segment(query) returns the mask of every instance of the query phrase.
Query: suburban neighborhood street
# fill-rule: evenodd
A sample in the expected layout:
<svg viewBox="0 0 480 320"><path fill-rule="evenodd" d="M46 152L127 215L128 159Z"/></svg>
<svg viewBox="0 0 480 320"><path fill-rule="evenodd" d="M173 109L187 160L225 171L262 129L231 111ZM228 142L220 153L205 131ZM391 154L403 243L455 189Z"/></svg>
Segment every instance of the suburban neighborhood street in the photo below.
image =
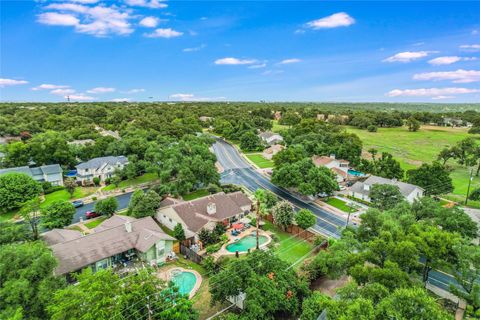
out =
<svg viewBox="0 0 480 320"><path fill-rule="evenodd" d="M85 215L87 211L94 211L95 203L97 202L93 202L83 205L82 207L76 208L76 211L72 221L72 223L76 223L80 221L80 218L83 218L85 221ZM131 197L133 193L134 192L128 192L130 193L125 193L114 197L118 200L118 210L121 210L127 208Z"/></svg>

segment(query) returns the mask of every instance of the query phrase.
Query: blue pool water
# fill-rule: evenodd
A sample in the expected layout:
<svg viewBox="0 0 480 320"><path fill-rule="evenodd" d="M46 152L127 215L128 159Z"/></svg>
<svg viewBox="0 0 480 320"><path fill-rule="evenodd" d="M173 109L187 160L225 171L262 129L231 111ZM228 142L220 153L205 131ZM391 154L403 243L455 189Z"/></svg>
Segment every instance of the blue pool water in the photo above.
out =
<svg viewBox="0 0 480 320"><path fill-rule="evenodd" d="M193 288L194 288L196 281L196 276L192 272L184 271L172 271L174 272L173 276L171 280L179 289L179 292L183 294L189 295Z"/></svg>
<svg viewBox="0 0 480 320"><path fill-rule="evenodd" d="M245 252L249 250L247 249L255 248L256 246L256 236L253 234L246 236L237 241L226 246L226 250L230 252L234 252L238 251L241 252ZM269 239L265 236L261 235L259 237L259 244L261 245L267 242L268 240Z"/></svg>
<svg viewBox="0 0 480 320"><path fill-rule="evenodd" d="M356 176L358 177L365 176L365 174L361 172L355 170L349 169L348 172L349 175Z"/></svg>

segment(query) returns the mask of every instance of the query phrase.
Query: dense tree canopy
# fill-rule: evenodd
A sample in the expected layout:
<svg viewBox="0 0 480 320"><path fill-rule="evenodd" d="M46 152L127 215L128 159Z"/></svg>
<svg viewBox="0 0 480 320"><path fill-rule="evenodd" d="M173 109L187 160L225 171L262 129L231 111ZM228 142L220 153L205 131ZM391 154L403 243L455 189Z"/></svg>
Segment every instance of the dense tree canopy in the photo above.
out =
<svg viewBox="0 0 480 320"><path fill-rule="evenodd" d="M73 204L67 201L56 201L51 204L42 210L42 225L46 228L50 229L57 228L62 228L72 223L72 220L75 213L76 212Z"/></svg>
<svg viewBox="0 0 480 320"><path fill-rule="evenodd" d="M21 207L26 202L38 196L42 190L41 185L25 174L19 173L9 173L7 174L0 175L0 213L3 212Z"/></svg>

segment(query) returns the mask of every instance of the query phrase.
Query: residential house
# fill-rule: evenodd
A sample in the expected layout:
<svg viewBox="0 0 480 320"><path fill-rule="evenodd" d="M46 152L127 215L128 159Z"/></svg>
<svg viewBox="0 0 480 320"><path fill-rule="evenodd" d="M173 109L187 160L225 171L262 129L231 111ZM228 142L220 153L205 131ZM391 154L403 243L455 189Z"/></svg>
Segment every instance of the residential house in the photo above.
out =
<svg viewBox="0 0 480 320"><path fill-rule="evenodd" d="M274 120L278 120L277 121L281 119L282 117L281 111L275 111L274 114Z"/></svg>
<svg viewBox="0 0 480 320"><path fill-rule="evenodd" d="M252 201L243 193L239 191L226 194L222 192L193 200L184 202L171 202L165 203L157 210L156 219L168 228L173 230L177 224L181 224L185 232L186 238L192 242L197 243L199 239L197 234L203 229L212 230L218 222L227 225L238 220L251 211Z"/></svg>
<svg viewBox="0 0 480 320"><path fill-rule="evenodd" d="M266 131L268 132L263 132L258 135L261 139L261 140L269 145L273 145L283 141L283 137L277 133Z"/></svg>
<svg viewBox="0 0 480 320"><path fill-rule="evenodd" d="M263 151L262 156L267 159L271 160L274 155L281 151L285 148L283 145L282 145L277 144L273 145Z"/></svg>
<svg viewBox="0 0 480 320"><path fill-rule="evenodd" d="M445 126L456 127L472 127L472 123L465 121L461 119L452 118L448 117L443 117L442 120L441 125Z"/></svg>
<svg viewBox="0 0 480 320"><path fill-rule="evenodd" d="M328 117L328 114L317 114L316 119L321 121L325 121Z"/></svg>
<svg viewBox="0 0 480 320"><path fill-rule="evenodd" d="M349 161L341 159L336 159L334 154L329 156L330 157L324 156L318 156L316 155L312 157L313 164L318 167L323 166L329 168L336 176L338 183L348 180Z"/></svg>
<svg viewBox="0 0 480 320"><path fill-rule="evenodd" d="M118 132L119 131L115 131L107 130L101 127L96 125L95 128L99 133L101 135L105 137L108 136L110 136L118 140L122 139L121 138Z"/></svg>
<svg viewBox="0 0 480 320"><path fill-rule="evenodd" d="M200 115L199 120L203 122L213 121L215 119L212 117L205 116L201 116Z"/></svg>
<svg viewBox="0 0 480 320"><path fill-rule="evenodd" d="M125 262L137 258L151 265L158 265L164 263L166 259L173 251L174 238L166 234L151 217L137 219L125 216L114 215L95 228L93 233L84 235L80 231L61 229L54 229L42 235L43 240L49 245L59 264L53 272L57 275L64 275L81 270L85 268L90 268L95 271L112 267L120 266Z"/></svg>
<svg viewBox="0 0 480 320"><path fill-rule="evenodd" d="M382 184L393 185L398 186L401 193L404 197L409 203L413 203L415 199L420 199L423 195L424 191L421 187L411 184L402 182L395 179L389 179L372 175L363 182L357 182L350 188L349 193L351 196L367 201L371 201L369 196L372 186L376 184Z"/></svg>
<svg viewBox="0 0 480 320"><path fill-rule="evenodd" d="M13 172L26 174L31 177L36 181L40 182L49 182L55 186L63 186L63 171L59 164L53 164L51 165L47 165L36 167L31 168L27 166L17 167L12 168L0 169L0 175Z"/></svg>
<svg viewBox="0 0 480 320"><path fill-rule="evenodd" d="M124 156L106 156L92 159L86 162L81 163L76 166L77 172L77 182L79 182L83 185L90 184L95 177L99 178L101 181L105 181L107 178L111 178L116 170L122 170L127 163L128 165L128 159Z"/></svg>

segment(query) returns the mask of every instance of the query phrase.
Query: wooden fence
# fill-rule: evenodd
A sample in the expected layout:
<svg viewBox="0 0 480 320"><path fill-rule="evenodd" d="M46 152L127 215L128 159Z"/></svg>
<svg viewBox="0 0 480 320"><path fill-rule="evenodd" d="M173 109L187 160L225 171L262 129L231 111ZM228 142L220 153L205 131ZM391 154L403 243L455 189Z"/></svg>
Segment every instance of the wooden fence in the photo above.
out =
<svg viewBox="0 0 480 320"><path fill-rule="evenodd" d="M291 226L287 227L286 232L290 233L295 236L299 238L303 239L309 242L314 242L317 237L319 237L319 235L315 233L308 230L305 230L296 225L289 225ZM273 217L270 213L269 215L264 216L264 219L273 223Z"/></svg>
<svg viewBox="0 0 480 320"><path fill-rule="evenodd" d="M190 249L182 244L180 244L180 251L182 255L184 255L190 260L198 264L199 264L203 261L203 257L199 255L194 251Z"/></svg>

